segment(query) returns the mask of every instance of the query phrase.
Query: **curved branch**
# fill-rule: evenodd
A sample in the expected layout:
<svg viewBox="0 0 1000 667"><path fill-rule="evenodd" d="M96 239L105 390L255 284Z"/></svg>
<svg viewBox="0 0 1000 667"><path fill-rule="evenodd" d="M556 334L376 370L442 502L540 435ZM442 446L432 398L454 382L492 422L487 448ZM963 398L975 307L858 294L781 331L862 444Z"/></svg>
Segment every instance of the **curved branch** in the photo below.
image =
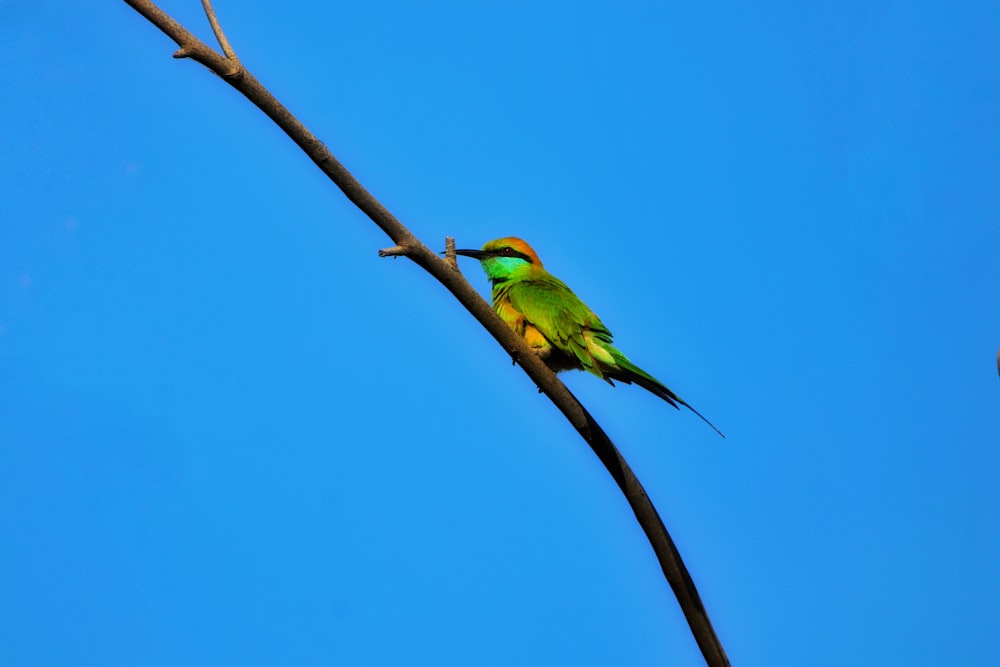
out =
<svg viewBox="0 0 1000 667"><path fill-rule="evenodd" d="M397 245L380 251L381 256L406 256L423 268L446 287L497 341L564 415L590 446L621 489L651 545L708 665L722 667L730 664L689 574L674 543L644 489L619 451L601 427L548 367L500 317L458 270L453 256L443 259L423 244L369 192L351 174L313 134L239 63L214 17L209 0L203 0L217 38L226 52L225 56L208 47L149 0L124 0L174 41L179 48L174 57L190 57L223 78L276 123L357 207L363 211Z"/></svg>

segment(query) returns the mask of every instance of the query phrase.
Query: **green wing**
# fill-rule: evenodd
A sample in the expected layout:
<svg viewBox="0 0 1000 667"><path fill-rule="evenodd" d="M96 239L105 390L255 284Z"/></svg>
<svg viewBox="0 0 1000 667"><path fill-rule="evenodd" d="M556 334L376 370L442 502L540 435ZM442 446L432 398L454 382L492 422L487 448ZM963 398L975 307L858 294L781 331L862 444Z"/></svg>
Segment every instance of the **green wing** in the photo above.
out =
<svg viewBox="0 0 1000 667"><path fill-rule="evenodd" d="M510 286L508 296L513 307L524 315L525 319L545 336L555 348L579 362L582 368L604 378L604 374L599 367L592 353L588 348L585 332L610 346L612 335L595 314L563 283L554 277L549 276L541 279L519 281Z"/></svg>
<svg viewBox="0 0 1000 667"><path fill-rule="evenodd" d="M548 276L540 279L518 281L510 285L506 292L512 306L523 315L526 320L546 337L553 346L572 359L576 359L582 368L613 384L612 379L641 386L673 406L684 405L723 437L723 433L698 411L655 378L635 365L612 344L612 334L592 311L563 283L554 277Z"/></svg>

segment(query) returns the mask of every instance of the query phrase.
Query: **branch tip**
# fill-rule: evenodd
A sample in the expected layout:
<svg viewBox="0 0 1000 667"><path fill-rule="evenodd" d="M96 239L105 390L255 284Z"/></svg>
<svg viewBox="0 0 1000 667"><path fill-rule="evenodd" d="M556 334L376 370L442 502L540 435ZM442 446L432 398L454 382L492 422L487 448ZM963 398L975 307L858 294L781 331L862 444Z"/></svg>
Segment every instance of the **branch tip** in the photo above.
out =
<svg viewBox="0 0 1000 667"><path fill-rule="evenodd" d="M409 251L402 246L398 245L393 247L380 249L378 252L379 257L390 257L407 256Z"/></svg>
<svg viewBox="0 0 1000 667"><path fill-rule="evenodd" d="M445 259L454 270L459 271L458 267L455 243L455 238L450 236L446 236L445 241Z"/></svg>

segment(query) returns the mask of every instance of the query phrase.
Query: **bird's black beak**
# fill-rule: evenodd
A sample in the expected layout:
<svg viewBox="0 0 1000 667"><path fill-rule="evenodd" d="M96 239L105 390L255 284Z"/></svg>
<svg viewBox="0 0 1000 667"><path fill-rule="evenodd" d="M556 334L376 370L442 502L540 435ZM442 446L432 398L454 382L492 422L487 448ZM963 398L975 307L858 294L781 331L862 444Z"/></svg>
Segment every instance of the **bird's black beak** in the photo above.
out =
<svg viewBox="0 0 1000 667"><path fill-rule="evenodd" d="M454 251L457 255L461 255L474 258L480 261L491 254L480 250L463 249L459 249Z"/></svg>

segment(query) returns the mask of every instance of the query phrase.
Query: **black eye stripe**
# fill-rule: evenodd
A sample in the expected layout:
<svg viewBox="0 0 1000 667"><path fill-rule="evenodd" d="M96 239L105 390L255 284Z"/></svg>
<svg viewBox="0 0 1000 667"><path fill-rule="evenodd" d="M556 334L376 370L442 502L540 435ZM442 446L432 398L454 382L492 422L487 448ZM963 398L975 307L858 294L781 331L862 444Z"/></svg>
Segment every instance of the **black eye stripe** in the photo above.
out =
<svg viewBox="0 0 1000 667"><path fill-rule="evenodd" d="M529 263L533 263L531 258L527 255L518 251L511 247L507 246L500 249L497 253L499 256L510 257L516 257L524 260Z"/></svg>

